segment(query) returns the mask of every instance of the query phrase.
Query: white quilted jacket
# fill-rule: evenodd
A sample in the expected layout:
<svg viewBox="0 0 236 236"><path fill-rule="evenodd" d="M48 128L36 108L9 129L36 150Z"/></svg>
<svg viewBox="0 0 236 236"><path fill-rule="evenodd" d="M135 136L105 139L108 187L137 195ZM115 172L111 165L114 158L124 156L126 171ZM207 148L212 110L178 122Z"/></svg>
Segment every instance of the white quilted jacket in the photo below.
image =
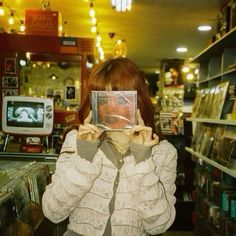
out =
<svg viewBox="0 0 236 236"><path fill-rule="evenodd" d="M175 200L174 193L176 188L175 184L177 153L175 148L166 140L162 141L157 145L152 148L152 155L145 160L137 163L132 152L127 156L123 158L122 168L118 169L99 147L92 162L80 157L77 151L77 131L74 130L67 134L61 153L56 165L56 170L52 177L52 182L47 187L43 197L43 211L46 217L56 224L69 217L69 222L68 229L85 236L103 236L108 221L111 225L111 232L108 236L142 236L159 234L167 230L173 222L175 217ZM109 204L113 198L114 202L114 209L110 216Z"/></svg>

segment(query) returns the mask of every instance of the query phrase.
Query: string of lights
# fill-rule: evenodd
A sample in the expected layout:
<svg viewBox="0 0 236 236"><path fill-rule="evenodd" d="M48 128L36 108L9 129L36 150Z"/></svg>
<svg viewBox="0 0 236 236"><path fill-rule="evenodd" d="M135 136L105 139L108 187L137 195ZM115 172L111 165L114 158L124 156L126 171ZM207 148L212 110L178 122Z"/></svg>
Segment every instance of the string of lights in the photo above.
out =
<svg viewBox="0 0 236 236"><path fill-rule="evenodd" d="M11 26L15 25L18 21L19 26L19 30L20 32L24 32L25 31L25 27L24 20L19 17L16 10L14 10L8 5L6 1L2 0L0 2L0 17L3 17L8 14L9 15L8 20L8 24Z"/></svg>
<svg viewBox="0 0 236 236"><path fill-rule="evenodd" d="M96 16L97 14L95 10L94 3L92 0L89 3L89 15L91 18L91 32L95 34L96 34L96 48L98 55L98 56L100 60L104 60L104 51L102 45L102 38L99 32L97 16Z"/></svg>

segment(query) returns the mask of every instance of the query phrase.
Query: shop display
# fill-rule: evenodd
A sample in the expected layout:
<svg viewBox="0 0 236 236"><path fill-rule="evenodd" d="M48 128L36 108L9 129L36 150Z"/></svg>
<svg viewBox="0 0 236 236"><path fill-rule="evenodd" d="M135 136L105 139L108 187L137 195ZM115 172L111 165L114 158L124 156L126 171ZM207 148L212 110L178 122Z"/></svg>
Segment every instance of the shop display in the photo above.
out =
<svg viewBox="0 0 236 236"><path fill-rule="evenodd" d="M0 235L14 236L21 235L34 235L37 229L44 218L41 206L41 202L42 194L45 190L46 186L48 183L49 170L47 165L45 164L34 162L13 162L1 161L0 166Z"/></svg>
<svg viewBox="0 0 236 236"><path fill-rule="evenodd" d="M193 113L190 120L196 124L192 141L190 148L186 148L193 156L197 157L196 162L196 216L195 233L200 236L209 235L223 235L230 236L236 234L235 220L234 216L236 192L236 167L235 163L236 143L236 123L234 122L236 114L235 95L235 77L236 69L231 66L235 64L236 57L234 48L227 48L232 46L236 38L236 33L234 29L227 33L227 28L221 28L221 32L224 36L197 56L193 61L200 64L200 70L202 69L205 73L200 73L199 82L199 88L193 106ZM223 21L228 13L228 6L226 5L222 13Z"/></svg>
<svg viewBox="0 0 236 236"><path fill-rule="evenodd" d="M210 118L213 119L220 119L222 114L223 108L225 102L229 84L229 81L218 84L217 86L213 86L209 88L205 88L198 91L196 98L193 105L193 113L192 117Z"/></svg>

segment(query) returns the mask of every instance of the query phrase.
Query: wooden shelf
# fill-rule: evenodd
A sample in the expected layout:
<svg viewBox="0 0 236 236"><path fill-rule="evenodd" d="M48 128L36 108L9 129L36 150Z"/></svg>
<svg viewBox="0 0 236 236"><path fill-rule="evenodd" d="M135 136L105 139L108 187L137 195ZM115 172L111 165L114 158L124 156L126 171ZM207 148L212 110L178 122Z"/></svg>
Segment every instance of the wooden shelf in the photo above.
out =
<svg viewBox="0 0 236 236"><path fill-rule="evenodd" d="M206 123L220 124L225 125L231 125L236 126L236 120L226 120L220 119L222 120L217 119L213 119L201 118L187 118L187 121L197 122Z"/></svg>
<svg viewBox="0 0 236 236"><path fill-rule="evenodd" d="M195 57L194 57L192 61L193 63L208 62L211 57L219 57L223 54L222 53L226 47L229 48L235 48L236 46L235 44L236 40L236 27L230 31L219 39L210 45L204 50Z"/></svg>
<svg viewBox="0 0 236 236"><path fill-rule="evenodd" d="M194 151L192 148L186 147L185 150L195 156L201 159L211 165L233 177L236 178L236 170L230 169L226 167L221 165L218 163L202 155Z"/></svg>
<svg viewBox="0 0 236 236"><path fill-rule="evenodd" d="M219 74L209 77L207 79L203 81L199 81L199 84L202 84L216 79L220 79L222 77L233 73L236 72L236 68L234 68L229 70L228 70Z"/></svg>

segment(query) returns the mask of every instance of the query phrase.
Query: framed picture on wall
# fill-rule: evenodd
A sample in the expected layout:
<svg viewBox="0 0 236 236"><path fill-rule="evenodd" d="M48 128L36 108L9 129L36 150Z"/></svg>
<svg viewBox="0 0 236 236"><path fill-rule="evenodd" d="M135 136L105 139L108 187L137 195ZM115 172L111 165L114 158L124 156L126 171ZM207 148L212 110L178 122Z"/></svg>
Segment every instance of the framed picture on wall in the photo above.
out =
<svg viewBox="0 0 236 236"><path fill-rule="evenodd" d="M68 100L75 100L76 90L75 86L66 86L65 95L65 99Z"/></svg>
<svg viewBox="0 0 236 236"><path fill-rule="evenodd" d="M5 58L5 74L16 74L16 58Z"/></svg>
<svg viewBox="0 0 236 236"><path fill-rule="evenodd" d="M2 89L2 96L14 96L18 95L18 89Z"/></svg>
<svg viewBox="0 0 236 236"><path fill-rule="evenodd" d="M14 76L3 76L2 79L2 88L18 88L18 77Z"/></svg>

